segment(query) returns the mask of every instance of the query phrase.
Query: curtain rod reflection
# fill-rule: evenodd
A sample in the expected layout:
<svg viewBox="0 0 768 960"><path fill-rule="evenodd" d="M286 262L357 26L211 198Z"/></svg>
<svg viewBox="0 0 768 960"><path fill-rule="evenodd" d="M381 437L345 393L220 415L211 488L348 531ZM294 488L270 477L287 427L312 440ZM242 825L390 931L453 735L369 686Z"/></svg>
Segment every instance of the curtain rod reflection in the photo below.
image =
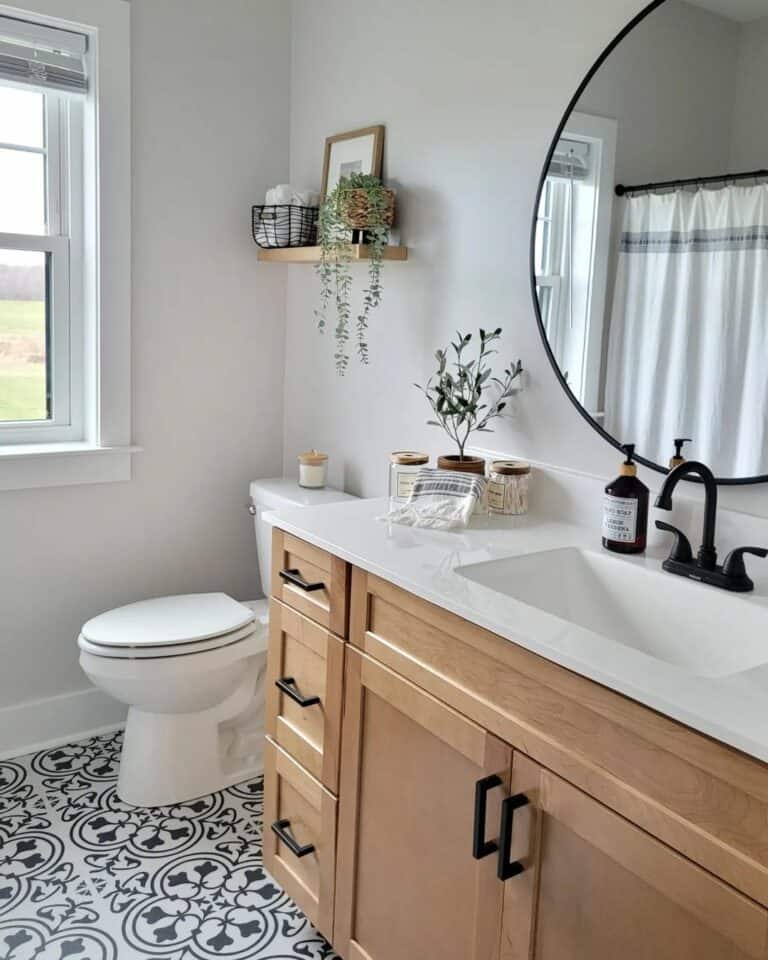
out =
<svg viewBox="0 0 768 960"><path fill-rule="evenodd" d="M733 173L714 176L674 180L630 186L617 183L615 190L616 196L622 196L658 190L719 183L726 185L732 182L747 180L756 180L768 178L768 170L762 169L753 171L738 173Z"/></svg>

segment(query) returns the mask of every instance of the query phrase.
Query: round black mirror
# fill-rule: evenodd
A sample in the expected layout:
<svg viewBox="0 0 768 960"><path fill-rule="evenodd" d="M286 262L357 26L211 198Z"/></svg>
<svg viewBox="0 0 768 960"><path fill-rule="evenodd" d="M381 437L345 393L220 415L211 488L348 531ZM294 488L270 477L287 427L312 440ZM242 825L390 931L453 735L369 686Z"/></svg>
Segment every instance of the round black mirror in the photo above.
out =
<svg viewBox="0 0 768 960"><path fill-rule="evenodd" d="M532 230L531 269L536 313L546 349L561 384L584 417L613 445L635 443L641 463L665 472L680 440L686 457L707 462L723 484L768 482L768 134L764 93L768 79L768 0L656 0L628 25L599 58L575 94L553 140L541 177Z"/></svg>

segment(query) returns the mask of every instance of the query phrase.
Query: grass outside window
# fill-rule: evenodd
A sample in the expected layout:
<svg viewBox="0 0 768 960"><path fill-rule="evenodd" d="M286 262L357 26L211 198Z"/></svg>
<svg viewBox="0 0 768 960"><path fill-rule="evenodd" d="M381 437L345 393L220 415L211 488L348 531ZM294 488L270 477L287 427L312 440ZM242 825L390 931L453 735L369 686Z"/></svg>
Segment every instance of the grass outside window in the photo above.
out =
<svg viewBox="0 0 768 960"><path fill-rule="evenodd" d="M39 421L47 419L46 322L45 302L38 300L0 300L0 423L20 421Z"/></svg>

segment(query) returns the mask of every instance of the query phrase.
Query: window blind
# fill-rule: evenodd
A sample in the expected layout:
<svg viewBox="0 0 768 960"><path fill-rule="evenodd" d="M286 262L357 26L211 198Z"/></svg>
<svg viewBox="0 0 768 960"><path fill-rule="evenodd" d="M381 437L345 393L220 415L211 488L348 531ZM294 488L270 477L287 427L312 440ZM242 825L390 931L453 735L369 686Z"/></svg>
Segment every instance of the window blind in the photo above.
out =
<svg viewBox="0 0 768 960"><path fill-rule="evenodd" d="M13 18L0 16L0 80L7 80L37 87L84 93L88 88L86 61L88 38L84 34Z"/></svg>
<svg viewBox="0 0 768 960"><path fill-rule="evenodd" d="M554 152L549 169L549 175L554 177L579 180L588 179L591 161L589 144L564 138L559 140Z"/></svg>

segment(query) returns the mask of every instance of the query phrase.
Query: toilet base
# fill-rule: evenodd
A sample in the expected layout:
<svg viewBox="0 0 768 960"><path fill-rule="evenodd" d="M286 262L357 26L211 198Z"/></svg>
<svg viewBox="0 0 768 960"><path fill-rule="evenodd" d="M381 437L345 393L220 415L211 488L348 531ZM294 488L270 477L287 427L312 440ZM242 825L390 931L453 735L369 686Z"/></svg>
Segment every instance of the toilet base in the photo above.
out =
<svg viewBox="0 0 768 960"><path fill-rule="evenodd" d="M130 707L124 733L116 795L124 802L133 806L150 807L177 805L221 790L263 773L264 701L262 676L254 676L254 663L236 690L222 705L196 713L153 713Z"/></svg>
<svg viewBox="0 0 768 960"><path fill-rule="evenodd" d="M250 758L234 769L226 769L222 734L218 726L199 714L150 714L130 707L125 728L117 788L118 798L132 806L149 807L177 805L218 791L263 772L263 751L260 744Z"/></svg>

